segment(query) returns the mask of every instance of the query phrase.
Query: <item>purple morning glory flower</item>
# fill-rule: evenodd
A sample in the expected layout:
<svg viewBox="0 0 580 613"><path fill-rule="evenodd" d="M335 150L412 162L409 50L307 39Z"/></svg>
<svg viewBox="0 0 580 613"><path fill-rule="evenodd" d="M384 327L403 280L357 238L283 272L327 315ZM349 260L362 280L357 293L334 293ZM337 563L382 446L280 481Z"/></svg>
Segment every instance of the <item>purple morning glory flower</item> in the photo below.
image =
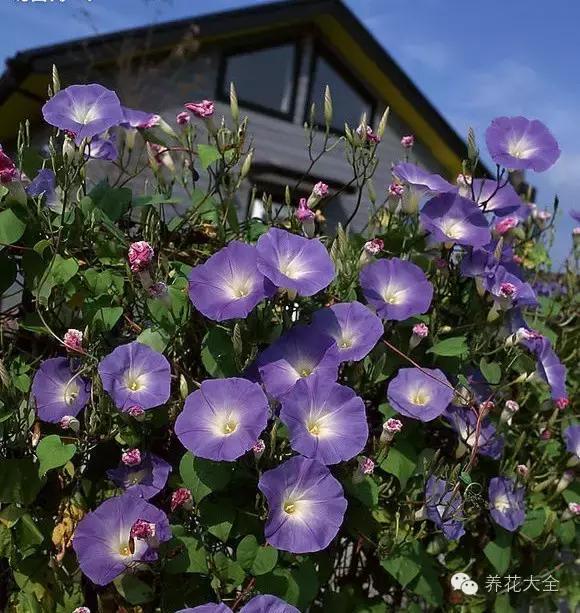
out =
<svg viewBox="0 0 580 613"><path fill-rule="evenodd" d="M229 607L222 603L208 603L191 608L182 609L176 613L232 613L232 611Z"/></svg>
<svg viewBox="0 0 580 613"><path fill-rule="evenodd" d="M238 241L234 241L213 255L203 264L192 269L189 278L189 296L194 306L207 317L217 322L235 318L244 318L265 298L273 295L276 287L257 269L257 251L255 247Z"/></svg>
<svg viewBox="0 0 580 613"><path fill-rule="evenodd" d="M530 120L520 116L518 117L499 117L494 119L486 131L486 141L489 152L494 162L510 169L529 169L539 172L545 171L555 163L561 154L557 142L546 126L538 120Z"/></svg>
<svg viewBox="0 0 580 613"><path fill-rule="evenodd" d="M120 124L122 128L146 129L159 125L160 119L159 115L125 107L122 107L123 118Z"/></svg>
<svg viewBox="0 0 580 613"><path fill-rule="evenodd" d="M339 303L327 308L321 308L313 314L313 328L333 338L336 344L340 361L357 361L362 359L371 351L383 334L384 330L381 320L365 306L356 301L346 303Z"/></svg>
<svg viewBox="0 0 580 613"><path fill-rule="evenodd" d="M317 375L299 380L282 399L280 417L289 430L292 449L306 457L314 459L324 464L334 464L350 459L362 451L368 439L368 430L364 402L349 388Z"/></svg>
<svg viewBox="0 0 580 613"><path fill-rule="evenodd" d="M568 395L566 389L566 379L567 369L562 363L553 349L550 340L544 337L542 337L533 341L533 350L537 359L536 366L538 376L550 386L552 398L556 401L561 400L568 400Z"/></svg>
<svg viewBox="0 0 580 613"><path fill-rule="evenodd" d="M268 393L275 398L279 398L289 391L300 378L307 378L318 372L323 378L335 381L338 374L339 359L334 339L310 327L302 326L295 326L284 334L258 356L257 363L261 378Z"/></svg>
<svg viewBox="0 0 580 613"><path fill-rule="evenodd" d="M94 159L108 161L113 161L117 159L118 155L118 151L113 138L109 138L102 136L98 136L91 139L85 152L85 156L89 159Z"/></svg>
<svg viewBox="0 0 580 613"><path fill-rule="evenodd" d="M405 416L425 422L431 421L442 414L453 399L454 392L443 372L438 369L401 368L390 382L387 391L387 398L394 409Z"/></svg>
<svg viewBox="0 0 580 613"><path fill-rule="evenodd" d="M436 524L436 526L441 529L446 539L451 540L459 540L465 533L462 522L462 509L463 501L459 492L453 493L445 480L431 476L427 481L425 494L426 500L426 510L427 518Z"/></svg>
<svg viewBox="0 0 580 613"><path fill-rule="evenodd" d="M85 379L71 370L70 363L66 357L48 359L42 362L34 377L32 384L32 394L35 400L37 414L40 420L51 423L58 423L65 416L71 416L76 417L88 402L90 390L90 383Z"/></svg>
<svg viewBox="0 0 580 613"><path fill-rule="evenodd" d="M136 405L144 409L150 409L164 404L169 399L171 382L171 374L169 362L162 354L145 345L135 341L118 347L101 361L98 367L99 374L104 388L112 398L116 407L122 410L128 410L131 406Z"/></svg>
<svg viewBox="0 0 580 613"><path fill-rule="evenodd" d="M501 263L503 269L519 278L522 278L522 269L513 262L513 249L508 245L503 244L499 260L496 257L497 242L493 241L489 244L477 249L473 248L467 250L462 259L460 268L462 276L493 280Z"/></svg>
<svg viewBox="0 0 580 613"><path fill-rule="evenodd" d="M457 188L437 174L431 173L412 163L399 163L393 167L392 174L401 180L425 192L443 193L455 191Z"/></svg>
<svg viewBox="0 0 580 613"><path fill-rule="evenodd" d="M455 193L445 193L434 197L423 206L420 215L420 221L425 230L429 231L435 241L446 243L455 243L466 246L481 247L490 242L491 236L488 223L485 216L476 204L471 200L460 196Z"/></svg>
<svg viewBox="0 0 580 613"><path fill-rule="evenodd" d="M261 595L253 598L240 610L240 613L299 613L298 609L275 596L271 595Z"/></svg>
<svg viewBox="0 0 580 613"><path fill-rule="evenodd" d="M56 177L54 172L49 169L40 169L36 176L26 189L27 194L32 197L44 197L44 200L47 207L56 212L60 212L61 205L56 194Z"/></svg>
<svg viewBox="0 0 580 613"><path fill-rule="evenodd" d="M535 294L531 286L506 270L503 265L498 265L495 270L493 276L488 276L485 281L485 287L492 295L496 303L501 309L506 310L516 307L528 306L533 307L539 306Z"/></svg>
<svg viewBox="0 0 580 613"><path fill-rule="evenodd" d="M73 544L82 572L96 585L106 585L129 568L141 562L153 562L157 560L159 543L171 539L171 532L166 514L138 496L126 493L121 496L111 498L102 503L96 510L88 514L80 521L74 533ZM139 519L154 525L150 528L154 535L146 539L131 537L131 530Z"/></svg>
<svg viewBox="0 0 580 613"><path fill-rule="evenodd" d="M62 130L66 130L74 133L77 144L86 138L91 138L120 123L123 119L123 113L120 102L116 93L98 84L90 84L88 85L74 85L60 91L44 104L42 110L43 116L46 122Z"/></svg>
<svg viewBox="0 0 580 613"><path fill-rule="evenodd" d="M364 266L359 275L360 284L364 295L367 301L376 308L378 314L382 319L401 321L415 315L424 313L430 308L433 292L433 288L422 269L413 263L395 258L381 259Z"/></svg>
<svg viewBox="0 0 580 613"><path fill-rule="evenodd" d="M477 203L481 205L485 205L485 212L491 212L498 216L504 216L514 212L522 206L522 200L515 190L512 184L508 182L504 185L502 184L498 187L497 181L490 179L473 179L473 194ZM472 193L470 187L466 195L471 199Z"/></svg>
<svg viewBox="0 0 580 613"><path fill-rule="evenodd" d="M129 492L145 499L150 499L160 492L166 484L169 474L172 469L171 465L159 456L149 453L142 454L141 463L132 466L122 463L116 468L107 471L107 476L118 485L122 487Z"/></svg>
<svg viewBox="0 0 580 613"><path fill-rule="evenodd" d="M233 461L251 449L267 425L269 410L268 400L259 385L242 378L228 378L224 379L208 380L202 382L200 389L195 391L186 398L184 408L175 423L175 433L183 445L196 456L217 461Z"/></svg>
<svg viewBox="0 0 580 613"><path fill-rule="evenodd" d="M511 479L503 477L495 477L490 480L489 489L489 501L491 509L490 513L494 521L503 528L511 532L515 531L525 522L525 506L524 499L525 491L523 487L517 487L515 482Z"/></svg>
<svg viewBox="0 0 580 613"><path fill-rule="evenodd" d="M574 209L569 212L571 217L575 220L575 221L580 222L580 209L576 209L575 211Z"/></svg>
<svg viewBox="0 0 580 613"><path fill-rule="evenodd" d="M278 549L298 554L319 551L325 549L337 534L342 523L347 506L342 486L332 475L326 466L317 461L297 456L289 459L277 467L262 474L258 487L267 499L269 511L265 527L265 535L267 542Z"/></svg>
<svg viewBox="0 0 580 613"><path fill-rule="evenodd" d="M566 444L566 450L580 458L580 424L570 425L564 432L563 435L564 440Z"/></svg>
<svg viewBox="0 0 580 613"><path fill-rule="evenodd" d="M458 434L462 442L470 448L474 446L477 438L478 453L496 460L500 458L502 454L504 445L504 440L502 436L496 433L496 429L490 420L486 417L481 421L479 434L476 438L477 424L477 417L473 411L468 408L451 406L446 409L444 416Z"/></svg>
<svg viewBox="0 0 580 613"><path fill-rule="evenodd" d="M256 245L258 256L257 264L258 270L270 280L275 286L292 290L303 296L311 296L324 289L333 281L335 274L334 264L323 244L317 239L311 239L292 234L284 230L272 228L260 237Z"/></svg>

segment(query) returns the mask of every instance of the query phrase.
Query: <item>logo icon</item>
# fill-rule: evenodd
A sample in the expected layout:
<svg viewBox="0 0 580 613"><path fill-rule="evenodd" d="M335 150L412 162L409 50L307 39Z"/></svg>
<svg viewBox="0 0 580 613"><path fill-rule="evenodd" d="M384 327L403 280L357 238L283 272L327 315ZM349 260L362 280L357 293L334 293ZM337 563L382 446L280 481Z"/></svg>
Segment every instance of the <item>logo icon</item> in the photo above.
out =
<svg viewBox="0 0 580 613"><path fill-rule="evenodd" d="M459 572L454 574L451 578L451 585L454 590L461 590L464 594L469 595L474 595L478 592L479 588L478 584L474 581L471 578L467 573Z"/></svg>

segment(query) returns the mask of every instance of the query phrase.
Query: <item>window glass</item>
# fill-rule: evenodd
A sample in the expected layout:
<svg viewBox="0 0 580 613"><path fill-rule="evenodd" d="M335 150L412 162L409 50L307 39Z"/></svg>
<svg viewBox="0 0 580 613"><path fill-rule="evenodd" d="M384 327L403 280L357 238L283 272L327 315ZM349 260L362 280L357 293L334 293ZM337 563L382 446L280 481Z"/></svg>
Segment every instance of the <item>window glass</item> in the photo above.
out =
<svg viewBox="0 0 580 613"><path fill-rule="evenodd" d="M231 55L226 58L226 64L222 88L222 95L227 98L229 94L230 82L234 83L240 102L288 115L292 109L296 56L296 49L294 45L288 44L249 52Z"/></svg>
<svg viewBox="0 0 580 613"><path fill-rule="evenodd" d="M330 88L333 105L333 114L332 127L340 131L344 130L344 124L348 123L351 127L358 127L362 113L367 113L367 121L371 121L372 106L369 100L359 91L343 78L335 68L326 60L322 57L317 56L310 91L310 99L307 110L308 115L313 102L316 106L316 123L324 126L324 92L327 84Z"/></svg>

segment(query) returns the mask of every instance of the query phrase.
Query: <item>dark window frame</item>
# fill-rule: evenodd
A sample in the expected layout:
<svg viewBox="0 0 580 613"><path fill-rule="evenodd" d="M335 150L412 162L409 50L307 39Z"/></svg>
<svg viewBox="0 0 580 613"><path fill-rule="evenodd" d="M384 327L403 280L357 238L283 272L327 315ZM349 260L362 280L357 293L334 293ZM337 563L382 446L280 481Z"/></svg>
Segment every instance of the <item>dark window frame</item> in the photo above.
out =
<svg viewBox="0 0 580 613"><path fill-rule="evenodd" d="M303 122L308 122L310 118L310 109L312 104L313 92L315 77L316 63L319 57L325 60L340 76L362 99L368 103L370 110L369 116L367 118L367 124L372 125L377 109L378 105L376 97L353 75L351 71L339 57L331 50L319 44L315 43L312 50L312 54L308 71L308 88L306 98L303 118ZM341 129L331 126L329 132L338 135L344 135L344 125ZM315 124L314 129L318 131L324 131L324 125L319 125Z"/></svg>
<svg viewBox="0 0 580 613"><path fill-rule="evenodd" d="M229 92L230 84L225 82L228 61L231 57L242 54L263 51L272 48L284 46L293 46L294 58L294 64L292 78L292 89L289 108L288 112L279 111L258 103L245 100L239 91L237 91L238 101L241 107L270 116L287 120L293 123L296 110L297 91L303 55L302 41L292 37L266 39L258 43L228 46L220 55L215 99L225 103L229 103Z"/></svg>

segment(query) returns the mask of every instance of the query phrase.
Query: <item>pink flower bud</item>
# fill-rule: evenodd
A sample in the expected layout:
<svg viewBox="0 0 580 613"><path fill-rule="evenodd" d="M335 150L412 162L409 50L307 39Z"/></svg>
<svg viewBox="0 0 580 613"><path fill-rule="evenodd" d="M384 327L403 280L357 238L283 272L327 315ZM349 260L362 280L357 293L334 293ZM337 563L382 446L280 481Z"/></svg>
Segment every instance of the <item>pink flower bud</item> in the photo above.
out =
<svg viewBox="0 0 580 613"><path fill-rule="evenodd" d="M157 126L160 124L161 118L158 114L151 114L149 118L138 125L138 128L145 129L149 129L153 127Z"/></svg>
<svg viewBox="0 0 580 613"><path fill-rule="evenodd" d="M76 433L78 433L80 429L80 424L79 420L75 417L70 415L65 415L67 416L63 416L59 422L59 426L65 430L69 429Z"/></svg>
<svg viewBox="0 0 580 613"><path fill-rule="evenodd" d="M384 425L383 429L391 433L397 433L401 431L403 427L402 422L398 420L393 418L389 418Z"/></svg>
<svg viewBox="0 0 580 613"><path fill-rule="evenodd" d="M140 450L138 449L130 449L122 454L121 459L122 463L128 466L136 466L140 464L142 460Z"/></svg>
<svg viewBox="0 0 580 613"><path fill-rule="evenodd" d="M533 218L542 224L543 223L549 220L552 216L550 212L539 210L535 210L533 213Z"/></svg>
<svg viewBox="0 0 580 613"><path fill-rule="evenodd" d="M154 250L148 242L144 241L139 241L131 244L129 248L128 255L131 270L134 272L140 272L148 268L154 256Z"/></svg>
<svg viewBox="0 0 580 613"><path fill-rule="evenodd" d="M561 398L557 398L554 402L555 406L560 410L564 410L565 409L569 406L570 402L568 398L566 397L559 397Z"/></svg>
<svg viewBox="0 0 580 613"><path fill-rule="evenodd" d="M457 177L456 182L456 184L462 187L467 187L471 185L472 181L472 176L467 174L460 173Z"/></svg>
<svg viewBox="0 0 580 613"><path fill-rule="evenodd" d="M572 233L574 237L579 236L580 236L580 227L574 227Z"/></svg>
<svg viewBox="0 0 580 613"><path fill-rule="evenodd" d="M180 112L176 117L176 123L179 125L183 125L181 126L188 124L190 121L190 115L186 112Z"/></svg>
<svg viewBox="0 0 580 613"><path fill-rule="evenodd" d="M356 131L358 136L371 143L375 143L376 144L380 143L381 139L376 133L374 133L371 127L367 125L366 128L366 134L363 130L362 126L359 126Z"/></svg>
<svg viewBox="0 0 580 613"><path fill-rule="evenodd" d="M403 196L405 187L401 184L396 182L392 182L389 186L388 188L388 192L389 196L395 198L399 198Z"/></svg>
<svg viewBox="0 0 580 613"><path fill-rule="evenodd" d="M552 434L550 430L547 428L545 428L540 431L540 439L543 440L549 440L552 438Z"/></svg>
<svg viewBox="0 0 580 613"><path fill-rule="evenodd" d="M360 472L364 475L368 475L374 473L375 463L372 459L362 456L358 459L359 467Z"/></svg>
<svg viewBox="0 0 580 613"><path fill-rule="evenodd" d="M265 443L262 439L258 439L252 448L253 453L259 458L264 452L266 447Z"/></svg>
<svg viewBox="0 0 580 613"><path fill-rule="evenodd" d="M502 282L504 283L501 283L499 292L501 296L505 298L509 298L511 297L516 293L517 289L515 285L511 283L507 282Z"/></svg>
<svg viewBox="0 0 580 613"><path fill-rule="evenodd" d="M516 469L517 474L523 478L526 479L529 473L529 469L526 465L522 464L519 464Z"/></svg>
<svg viewBox="0 0 580 613"><path fill-rule="evenodd" d="M82 352L83 333L76 329L68 329L63 338L64 345L68 350L76 352Z"/></svg>
<svg viewBox="0 0 580 613"><path fill-rule="evenodd" d="M415 139L414 135L406 135L401 138L401 144L403 148L409 149L413 147L415 140Z"/></svg>
<svg viewBox="0 0 580 613"><path fill-rule="evenodd" d="M10 183L18 178L18 170L15 165L13 161L4 153L0 145L0 183Z"/></svg>
<svg viewBox="0 0 580 613"><path fill-rule="evenodd" d="M494 410L495 406L494 402L490 400L485 400L479 404L479 407L481 411L489 412L493 410Z"/></svg>
<svg viewBox="0 0 580 613"><path fill-rule="evenodd" d="M155 537L156 531L156 527L155 523L152 523L142 519L137 519L131 528L130 532L130 536L137 539L146 540Z"/></svg>
<svg viewBox="0 0 580 613"><path fill-rule="evenodd" d="M384 247L384 240L377 238L367 241L364 245L364 251L371 255L377 255Z"/></svg>
<svg viewBox="0 0 580 613"><path fill-rule="evenodd" d="M132 405L127 409L127 413L132 417L139 421L145 415L145 411L141 406L137 405Z"/></svg>
<svg viewBox="0 0 580 613"><path fill-rule="evenodd" d="M298 210L297 208L295 215L298 220L302 222L309 221L313 220L315 217L315 213L308 207L306 198L301 198L299 202Z"/></svg>
<svg viewBox="0 0 580 613"><path fill-rule="evenodd" d="M88 607L82 606L74 609L72 613L91 613L90 609Z"/></svg>
<svg viewBox="0 0 580 613"><path fill-rule="evenodd" d="M523 258L520 256L516 254L515 253L512 257L512 261L517 264L520 265L523 263Z"/></svg>
<svg viewBox="0 0 580 613"><path fill-rule="evenodd" d="M186 488L179 488L172 494L170 506L172 512L178 508L183 506L187 510L191 510L192 506L192 496L190 490Z"/></svg>
<svg viewBox="0 0 580 613"><path fill-rule="evenodd" d="M429 329L427 325L423 323L418 323L413 326L412 331L413 335L414 335L420 338L424 338L428 336L429 332Z"/></svg>
<svg viewBox="0 0 580 613"><path fill-rule="evenodd" d="M200 102L193 102L187 103L183 106L188 110L195 116L199 118L206 119L212 117L215 109L213 101L207 100L203 100Z"/></svg>
<svg viewBox="0 0 580 613"><path fill-rule="evenodd" d="M566 489L570 484L574 482L575 476L574 471L570 470L566 470L562 475L559 480L556 486L556 493L560 493Z"/></svg>
<svg viewBox="0 0 580 613"><path fill-rule="evenodd" d="M500 235L504 235L510 230L514 228L518 225L519 221L516 217L510 217L506 217L502 219L495 224L495 231Z"/></svg>
<svg viewBox="0 0 580 613"><path fill-rule="evenodd" d="M325 183L323 182L319 182L314 185L312 192L317 198L325 198L328 194L329 190L329 186Z"/></svg>
<svg viewBox="0 0 580 613"><path fill-rule="evenodd" d="M568 505L568 510L574 515L580 515L580 503L572 502L571 501Z"/></svg>
<svg viewBox="0 0 580 613"><path fill-rule="evenodd" d="M507 400L505 403L505 408L512 413L514 413L518 411L520 407L519 408L519 404L515 401L511 400Z"/></svg>

